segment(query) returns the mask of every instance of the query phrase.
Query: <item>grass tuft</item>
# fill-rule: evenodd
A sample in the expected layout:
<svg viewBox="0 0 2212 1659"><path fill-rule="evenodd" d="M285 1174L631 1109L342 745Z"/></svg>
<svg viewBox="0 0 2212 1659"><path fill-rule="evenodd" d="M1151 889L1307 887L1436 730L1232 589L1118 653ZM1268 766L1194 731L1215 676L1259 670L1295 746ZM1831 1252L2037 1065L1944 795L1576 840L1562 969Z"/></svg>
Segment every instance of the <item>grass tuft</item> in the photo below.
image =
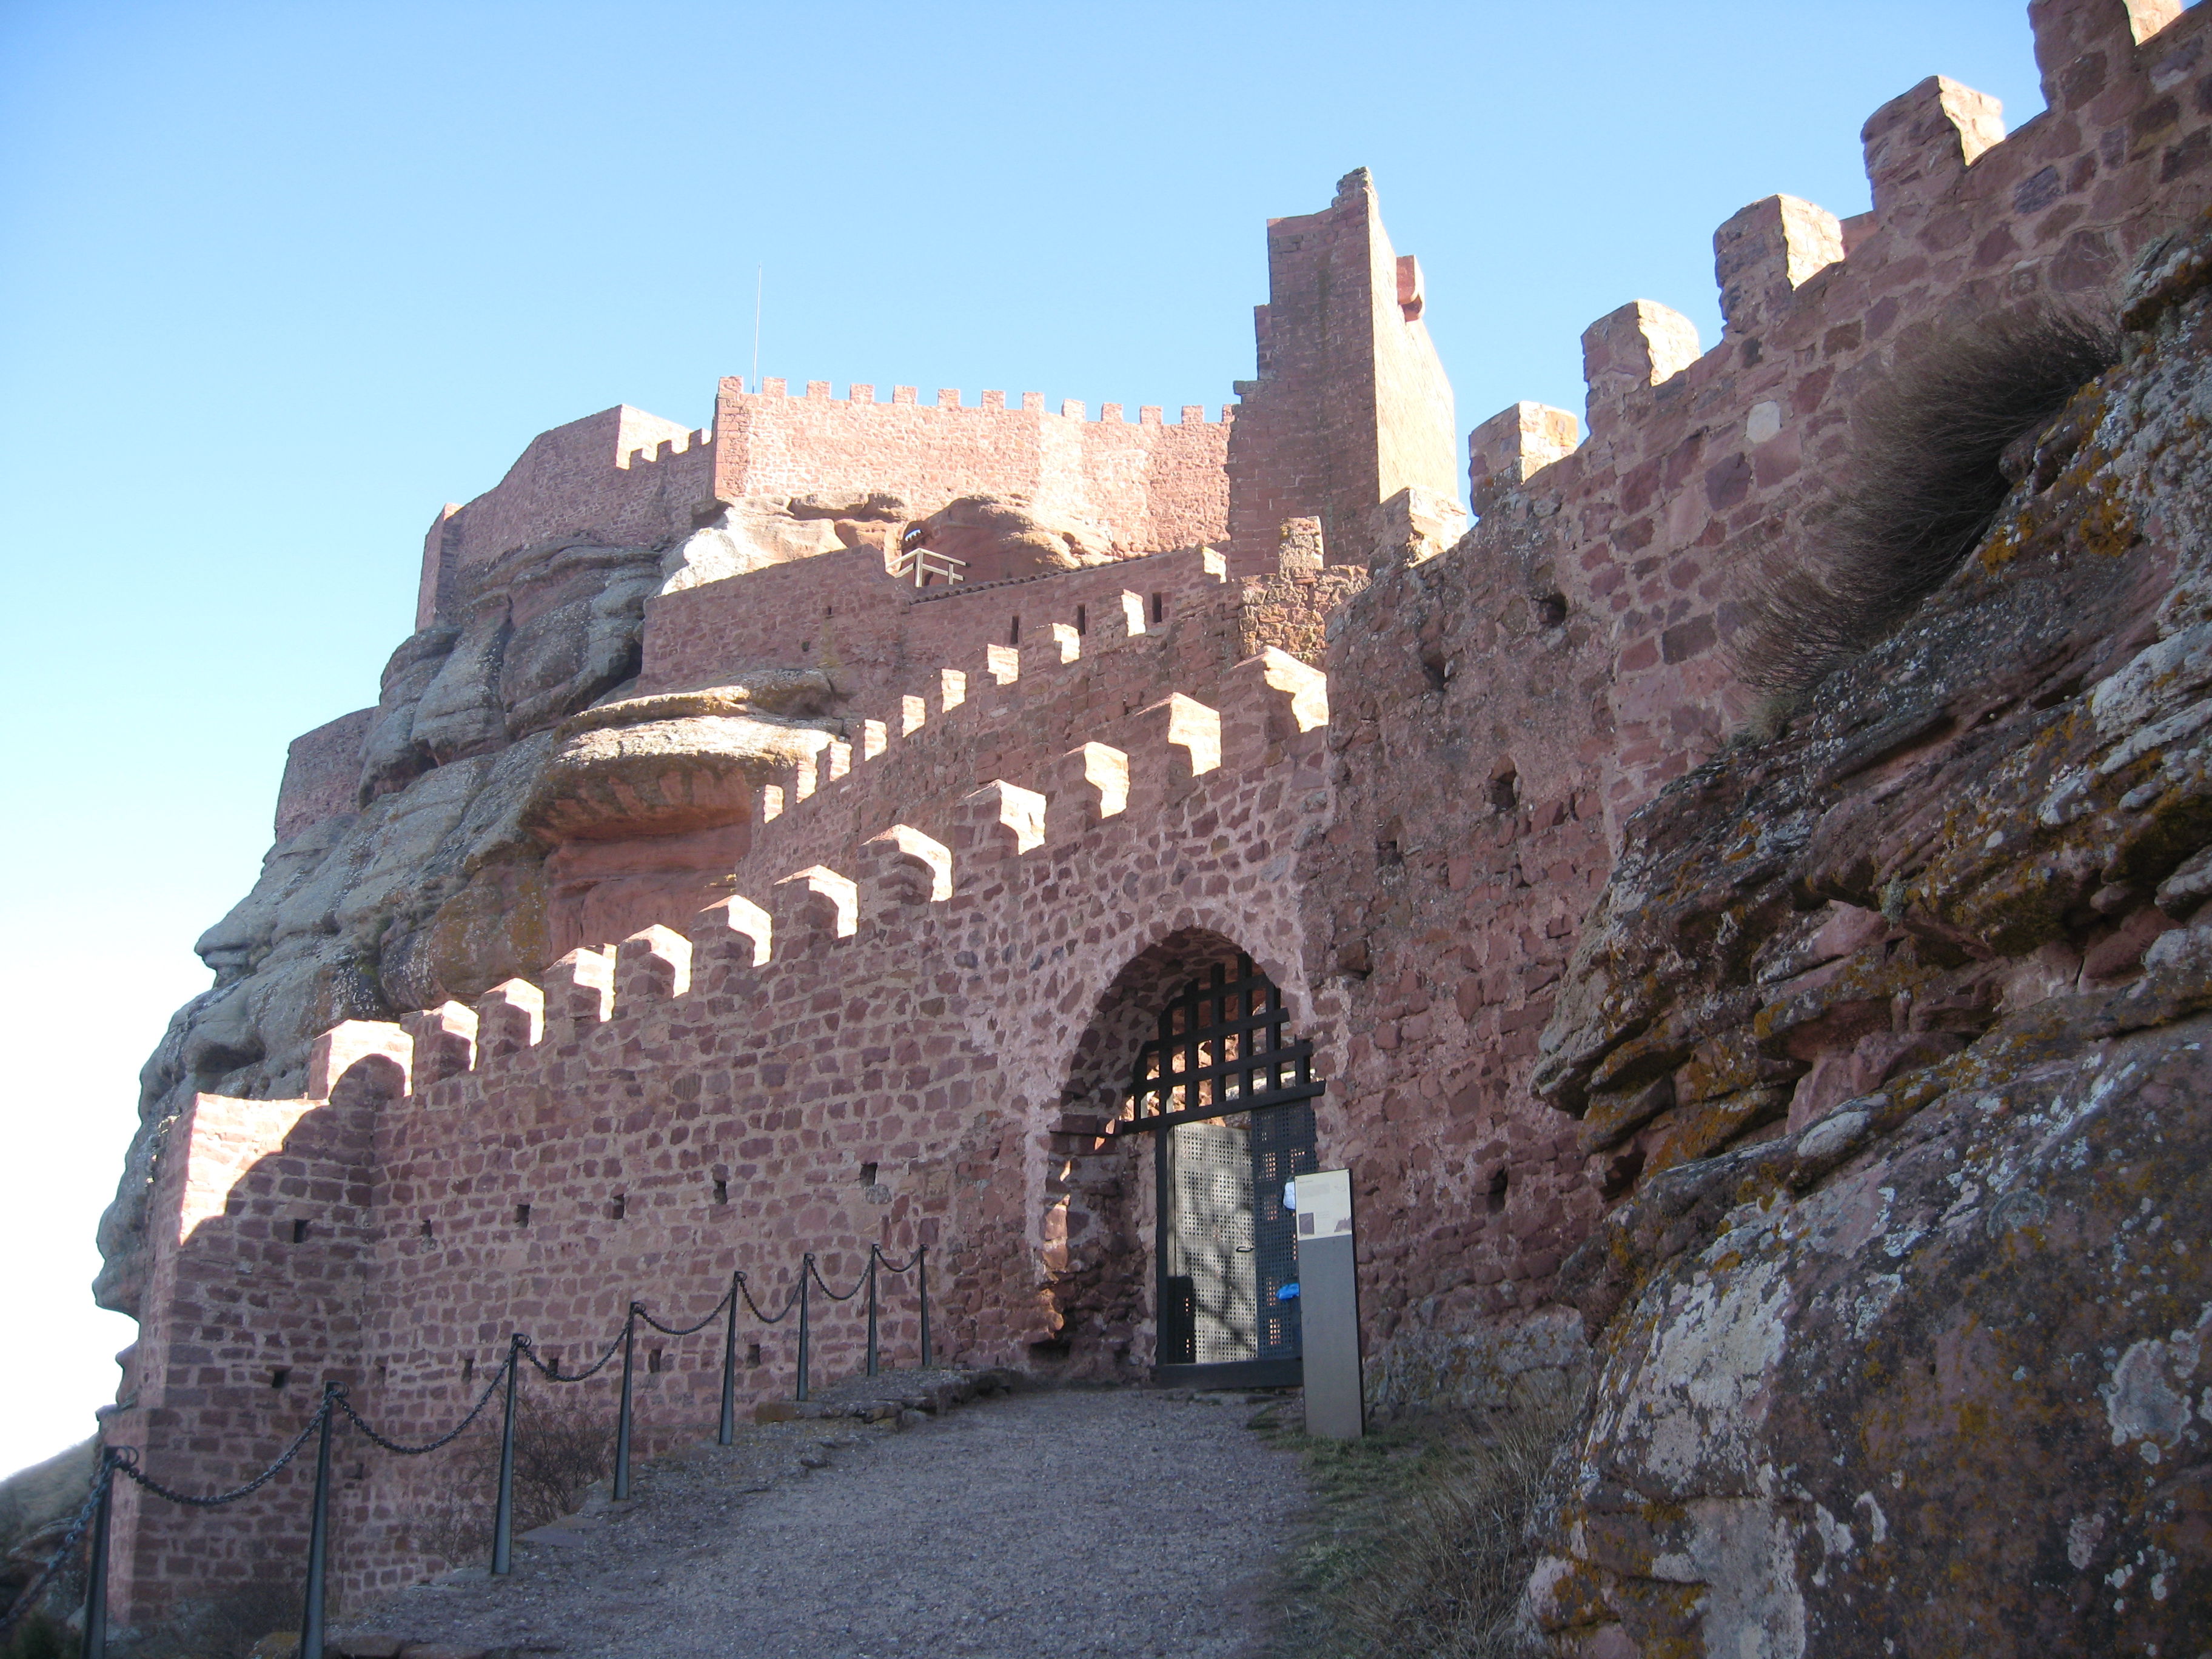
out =
<svg viewBox="0 0 2212 1659"><path fill-rule="evenodd" d="M1993 313L1942 333L1851 411L1852 459L1826 503L1809 513L1813 559L1774 556L1753 574L1747 605L1752 619L1731 652L1738 675L1754 688L1801 692L1890 632L1946 580L1990 529L2009 490L2005 452L2048 423L2081 388L2118 361L2118 337L2110 324L2076 309L2045 305Z"/></svg>
<svg viewBox="0 0 2212 1659"><path fill-rule="evenodd" d="M1281 1435L1304 1451L1317 1512L1310 1531L1291 1553L1285 1611L1272 1659L1528 1659L1546 1650L1522 1616L1522 1593L1534 1558L1534 1537L1548 1509L1552 1468L1574 1419L1573 1402L1530 1397L1508 1411L1441 1413L1403 1420L1349 1443Z"/></svg>

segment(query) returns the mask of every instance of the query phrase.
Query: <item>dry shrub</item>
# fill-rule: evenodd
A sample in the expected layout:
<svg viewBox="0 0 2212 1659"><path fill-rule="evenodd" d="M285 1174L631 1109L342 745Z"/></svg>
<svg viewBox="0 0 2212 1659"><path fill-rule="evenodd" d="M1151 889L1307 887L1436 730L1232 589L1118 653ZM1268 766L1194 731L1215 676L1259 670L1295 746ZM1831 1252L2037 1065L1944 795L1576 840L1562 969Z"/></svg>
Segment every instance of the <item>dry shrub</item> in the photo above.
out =
<svg viewBox="0 0 2212 1659"><path fill-rule="evenodd" d="M1288 1603L1277 1651L1283 1659L1394 1659L1415 1654L1444 1659L1522 1659L1544 1651L1522 1620L1522 1593L1534 1559L1534 1536L1550 1508L1552 1470L1577 1414L1577 1401L1566 1390L1522 1396L1508 1410L1435 1414L1381 1430L1358 1442L1308 1442L1310 1476L1322 1512L1310 1534L1294 1550Z"/></svg>
<svg viewBox="0 0 2212 1659"><path fill-rule="evenodd" d="M0 1647L0 1659L75 1659L81 1650L81 1638L65 1622L42 1611L33 1611L19 1620L10 1630L7 1643Z"/></svg>
<svg viewBox="0 0 2212 1659"><path fill-rule="evenodd" d="M2074 308L2046 304L1993 313L1941 333L1851 411L1852 459L1827 501L1808 511L1813 559L1769 558L1753 574L1747 607L1753 618L1732 652L1737 673L1750 685L1777 690L1802 690L1888 633L1948 578L1988 531L2010 487L2002 463L2009 447L2046 424L2081 387L2118 361L2118 335L2109 323Z"/></svg>
<svg viewBox="0 0 2212 1659"><path fill-rule="evenodd" d="M615 1427L612 1414L592 1407L574 1392L548 1386L520 1393L516 1413L514 1528L517 1534L574 1513L592 1486L611 1474ZM477 1427L457 1443L444 1471L441 1495L431 1506L416 1513L410 1528L416 1547L450 1564L474 1565L489 1558L495 1522L501 1436L497 1413L489 1412Z"/></svg>
<svg viewBox="0 0 2212 1659"><path fill-rule="evenodd" d="M273 1633L298 1632L304 1611L300 1575L304 1566L304 1539L296 1560L279 1564L265 1558L258 1575L185 1605L167 1626L147 1632L127 1649L132 1659L246 1659L261 1639Z"/></svg>

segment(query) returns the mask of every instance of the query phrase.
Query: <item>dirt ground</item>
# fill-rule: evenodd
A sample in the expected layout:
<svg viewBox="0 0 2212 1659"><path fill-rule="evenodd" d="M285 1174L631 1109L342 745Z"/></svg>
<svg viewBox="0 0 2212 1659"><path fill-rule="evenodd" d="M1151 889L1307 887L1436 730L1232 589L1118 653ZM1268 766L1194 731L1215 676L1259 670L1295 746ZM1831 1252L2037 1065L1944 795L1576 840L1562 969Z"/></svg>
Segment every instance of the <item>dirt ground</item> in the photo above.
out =
<svg viewBox="0 0 2212 1659"><path fill-rule="evenodd" d="M629 1505L595 1501L583 1514L518 1541L514 1573L501 1580L473 1576L414 1588L345 1620L342 1631L378 1631L465 1652L560 1654L582 1659L887 1659L887 1656L1113 1656L1113 1659L1227 1659L1257 1652L1270 1626L1274 1569L1307 1502L1297 1459L1244 1427L1252 1408L1241 1395L1178 1397L1146 1389L1072 1389L1014 1394L896 1425L836 1417L751 1428L732 1449L702 1446L641 1469Z"/></svg>

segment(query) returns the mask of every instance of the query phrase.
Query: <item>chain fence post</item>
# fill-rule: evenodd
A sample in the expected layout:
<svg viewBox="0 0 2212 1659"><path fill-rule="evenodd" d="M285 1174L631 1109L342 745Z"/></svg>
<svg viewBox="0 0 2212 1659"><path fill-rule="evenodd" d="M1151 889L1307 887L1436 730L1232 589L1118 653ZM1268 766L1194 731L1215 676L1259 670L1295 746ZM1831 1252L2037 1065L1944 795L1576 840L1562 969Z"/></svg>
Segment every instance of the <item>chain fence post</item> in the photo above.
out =
<svg viewBox="0 0 2212 1659"><path fill-rule="evenodd" d="M866 1375L872 1378L878 1376L878 1304L877 1276L880 1248L872 1244L866 1273L867 1281Z"/></svg>
<svg viewBox="0 0 2212 1659"><path fill-rule="evenodd" d="M921 1368L926 1370L933 1368L926 1245L918 1244L915 1252L920 1302L920 1333Z"/></svg>
<svg viewBox="0 0 2212 1659"><path fill-rule="evenodd" d="M733 1443L735 1420L735 1359L739 1297L739 1276L733 1273L729 1297L729 1310L724 1341L718 1444L726 1447Z"/></svg>
<svg viewBox="0 0 2212 1659"><path fill-rule="evenodd" d="M103 1445L99 1475L99 1492L88 1567L87 1593L82 1652L85 1659L106 1659L107 1636L107 1581L109 1567L112 1500L116 1456L114 1449Z"/></svg>
<svg viewBox="0 0 2212 1659"><path fill-rule="evenodd" d="M809 1393L810 1326L809 1286L814 1260L813 1253L804 1255L799 1297L798 1371L795 1398L799 1402L807 1401Z"/></svg>
<svg viewBox="0 0 2212 1659"><path fill-rule="evenodd" d="M507 1363L491 1571L495 1576L508 1575L512 1565L513 1507L517 1398L520 1367L526 1338L520 1333L512 1334Z"/></svg>
<svg viewBox="0 0 2212 1659"><path fill-rule="evenodd" d="M641 1304L631 1302L623 1333L623 1364L612 1493L615 1501L625 1501L629 1496L631 1456L635 1327Z"/></svg>
<svg viewBox="0 0 2212 1659"><path fill-rule="evenodd" d="M311 1516L311 1526L302 1621L297 1659L324 1659L329 1490L336 1401L343 1386L326 1380L322 1407Z"/></svg>

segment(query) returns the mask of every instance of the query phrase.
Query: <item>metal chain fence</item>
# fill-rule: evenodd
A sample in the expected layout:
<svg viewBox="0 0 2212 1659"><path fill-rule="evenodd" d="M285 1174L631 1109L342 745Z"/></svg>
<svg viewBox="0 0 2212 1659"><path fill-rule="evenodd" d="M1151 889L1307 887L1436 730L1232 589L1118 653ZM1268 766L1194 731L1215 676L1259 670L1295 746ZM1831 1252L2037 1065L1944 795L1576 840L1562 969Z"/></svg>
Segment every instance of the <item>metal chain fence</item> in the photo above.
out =
<svg viewBox="0 0 2212 1659"><path fill-rule="evenodd" d="M324 1659L331 1444L343 1419L379 1449L402 1457L428 1455L450 1445L474 1424L503 1390L497 1497L490 1571L502 1576L512 1571L517 1388L524 1362L552 1383L574 1384L592 1378L623 1358L612 1496L623 1500L629 1494L635 1333L639 1323L675 1339L696 1334L720 1318L725 1320L718 1444L733 1443L737 1334L741 1306L763 1324L775 1325L798 1311L795 1400L806 1401L810 1389L811 1285L840 1304L866 1291L866 1376L879 1375L878 1273L916 1273L921 1366L933 1367L926 1246L920 1246L904 1264L895 1264L871 1244L867 1265L850 1288L839 1293L821 1276L814 1253L805 1253L794 1285L781 1310L771 1316L761 1310L742 1272L732 1273L730 1290L701 1320L684 1327L665 1323L634 1299L614 1340L589 1365L570 1374L539 1354L528 1334L512 1334L504 1358L466 1413L447 1432L421 1444L405 1444L378 1431L356 1411L342 1382L326 1381L322 1400L293 1439L264 1469L237 1486L205 1495L178 1491L140 1469L135 1447L104 1446L91 1491L57 1549L0 1618L0 1645L4 1645L89 1538L82 1659L108 1659L107 1580L113 1480L118 1474L155 1498L193 1509L216 1509L240 1501L268 1486L314 1438L317 1452L298 1659Z"/></svg>

